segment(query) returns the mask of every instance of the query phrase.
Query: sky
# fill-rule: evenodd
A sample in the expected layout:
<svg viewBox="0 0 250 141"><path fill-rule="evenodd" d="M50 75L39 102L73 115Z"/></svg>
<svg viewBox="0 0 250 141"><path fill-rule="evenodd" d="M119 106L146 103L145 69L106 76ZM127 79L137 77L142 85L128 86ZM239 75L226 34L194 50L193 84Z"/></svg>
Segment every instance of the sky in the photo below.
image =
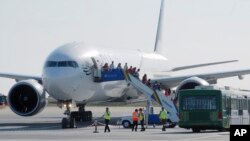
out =
<svg viewBox="0 0 250 141"><path fill-rule="evenodd" d="M118 48L139 49L145 51L152 51L154 47L156 33L160 7L160 0L55 0L44 0L40 1L26 0L0 0L0 72L40 76L44 62L49 53L59 46L74 41L79 41L105 48ZM237 63L206 67L173 73L173 75L181 75L197 73L217 72L250 68L249 58L250 32L250 1L244 0L167 0L164 16L163 41L163 50L161 53L166 56L173 67L203 63L236 59L240 61ZM219 80L217 85L224 86L230 86L238 88L250 89L250 76L246 76L244 80L238 80L237 77L228 79ZM14 82L13 80L5 79L0 79L0 93L7 94Z"/></svg>

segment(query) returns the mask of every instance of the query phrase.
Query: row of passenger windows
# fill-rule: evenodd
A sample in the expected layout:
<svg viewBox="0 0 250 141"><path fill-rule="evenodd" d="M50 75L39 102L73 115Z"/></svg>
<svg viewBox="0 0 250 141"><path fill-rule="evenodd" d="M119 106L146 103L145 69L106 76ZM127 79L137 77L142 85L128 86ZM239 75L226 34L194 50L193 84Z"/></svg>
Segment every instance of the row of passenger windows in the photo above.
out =
<svg viewBox="0 0 250 141"><path fill-rule="evenodd" d="M73 61L48 61L45 66L48 67L70 67L77 68L78 66L77 62Z"/></svg>
<svg viewBox="0 0 250 141"><path fill-rule="evenodd" d="M215 110L217 107L216 101L216 97L214 96L187 96L183 97L183 110Z"/></svg>
<svg viewBox="0 0 250 141"><path fill-rule="evenodd" d="M245 110L249 109L250 112L250 100L248 99L243 99L231 98L231 101L230 99L225 97L224 100L224 108L230 108L235 110L242 109L240 110Z"/></svg>

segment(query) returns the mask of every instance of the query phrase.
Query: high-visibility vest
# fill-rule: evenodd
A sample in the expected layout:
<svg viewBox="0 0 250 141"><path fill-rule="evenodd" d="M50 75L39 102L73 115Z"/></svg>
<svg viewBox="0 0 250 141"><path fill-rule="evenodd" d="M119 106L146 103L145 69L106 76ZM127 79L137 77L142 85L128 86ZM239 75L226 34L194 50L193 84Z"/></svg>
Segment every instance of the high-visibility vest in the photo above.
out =
<svg viewBox="0 0 250 141"><path fill-rule="evenodd" d="M132 115L132 120L134 121L138 121L138 116L137 112L133 112Z"/></svg>
<svg viewBox="0 0 250 141"><path fill-rule="evenodd" d="M161 121L163 119L167 119L167 115L166 111L160 111L160 116L159 114Z"/></svg>
<svg viewBox="0 0 250 141"><path fill-rule="evenodd" d="M110 120L111 119L110 112L105 112L104 117L104 119Z"/></svg>
<svg viewBox="0 0 250 141"><path fill-rule="evenodd" d="M144 114L143 113L139 113L139 117L140 121L144 120L145 118L144 119Z"/></svg>

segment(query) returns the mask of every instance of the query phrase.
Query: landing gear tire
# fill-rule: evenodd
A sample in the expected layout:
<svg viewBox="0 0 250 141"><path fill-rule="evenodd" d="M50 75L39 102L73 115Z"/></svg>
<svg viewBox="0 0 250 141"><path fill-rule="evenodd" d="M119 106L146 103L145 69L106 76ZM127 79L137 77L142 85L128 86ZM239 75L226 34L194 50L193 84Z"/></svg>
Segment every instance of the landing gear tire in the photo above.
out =
<svg viewBox="0 0 250 141"><path fill-rule="evenodd" d="M199 133L200 131L200 129L194 128L192 128L192 131L195 133Z"/></svg>
<svg viewBox="0 0 250 141"><path fill-rule="evenodd" d="M63 129L68 128L76 128L76 120L77 122L82 121L92 121L92 112L90 111L85 111L84 106L86 105L77 105L78 108L79 106L79 111L75 111L71 112L70 107L71 109L71 101L66 101L62 102L64 103L66 107L66 111L63 113L68 116L66 117L68 118L63 118L62 121L62 127Z"/></svg>
<svg viewBox="0 0 250 141"><path fill-rule="evenodd" d="M76 126L75 119L73 118L67 119L69 118L63 118L62 121L62 129L71 128L75 128Z"/></svg>
<svg viewBox="0 0 250 141"><path fill-rule="evenodd" d="M167 122L167 126L165 127L169 128L173 128L178 124L171 122L168 118Z"/></svg>
<svg viewBox="0 0 250 141"><path fill-rule="evenodd" d="M75 125L75 119L74 118L70 118L70 120L69 124L70 128L75 128L76 126L75 127L76 123Z"/></svg>
<svg viewBox="0 0 250 141"><path fill-rule="evenodd" d="M75 112L71 112L71 117L75 118L75 121L79 122L92 121L92 112L90 111L79 111L81 112L77 111L73 111Z"/></svg>
<svg viewBox="0 0 250 141"><path fill-rule="evenodd" d="M218 132L223 132L223 129L219 128L221 129L218 129Z"/></svg>
<svg viewBox="0 0 250 141"><path fill-rule="evenodd" d="M62 121L62 129L63 129L67 128L68 122L67 118L63 118Z"/></svg>

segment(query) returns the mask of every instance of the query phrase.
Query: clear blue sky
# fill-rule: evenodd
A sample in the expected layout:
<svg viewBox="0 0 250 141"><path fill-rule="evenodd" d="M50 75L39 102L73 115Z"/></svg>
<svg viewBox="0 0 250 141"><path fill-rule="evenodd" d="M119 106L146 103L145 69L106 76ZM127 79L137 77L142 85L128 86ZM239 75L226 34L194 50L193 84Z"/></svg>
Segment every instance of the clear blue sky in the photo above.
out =
<svg viewBox="0 0 250 141"><path fill-rule="evenodd" d="M138 48L142 50L149 51L153 49L159 11L160 5L160 0L55 0L43 0L39 1L29 0L0 0L0 72L6 72L22 74L40 75L44 61L48 54L58 46L68 42L77 41L81 41L98 46L118 48ZM250 1L244 0L167 0L166 5L164 31L164 50L163 54L169 59L172 66L177 66L235 59L240 59L239 63L230 64L186 71L178 72L177 75L195 73L200 73L231 70L246 68L250 68L249 58L250 32ZM241 88L250 89L250 76L241 82L237 78L227 79L219 81L219 85L228 85ZM5 79L0 79L0 92L7 93L10 87L15 82Z"/></svg>

